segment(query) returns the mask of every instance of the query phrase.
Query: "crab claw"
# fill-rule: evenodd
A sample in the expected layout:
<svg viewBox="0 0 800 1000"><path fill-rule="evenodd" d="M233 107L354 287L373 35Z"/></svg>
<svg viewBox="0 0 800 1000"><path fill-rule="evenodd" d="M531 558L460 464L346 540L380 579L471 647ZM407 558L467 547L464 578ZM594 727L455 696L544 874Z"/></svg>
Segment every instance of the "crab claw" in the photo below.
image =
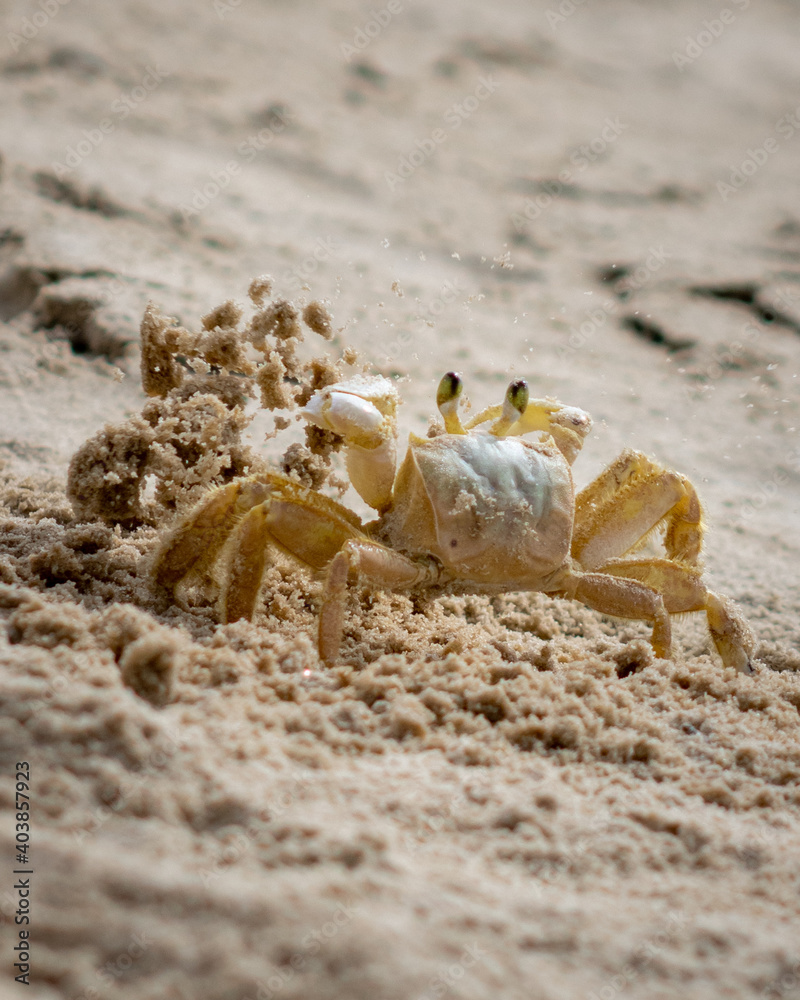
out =
<svg viewBox="0 0 800 1000"><path fill-rule="evenodd" d="M551 414L549 431L555 442L566 458L569 464L573 463L581 449L585 438L591 430L593 423L591 416L584 411L576 407L566 406L559 406L558 410Z"/></svg>
<svg viewBox="0 0 800 1000"><path fill-rule="evenodd" d="M352 484L364 501L372 508L381 511L390 506L396 465L396 411L399 399L393 384L386 378L379 376L357 376L317 391L301 411L302 415L313 424L343 437L345 441L347 470Z"/></svg>

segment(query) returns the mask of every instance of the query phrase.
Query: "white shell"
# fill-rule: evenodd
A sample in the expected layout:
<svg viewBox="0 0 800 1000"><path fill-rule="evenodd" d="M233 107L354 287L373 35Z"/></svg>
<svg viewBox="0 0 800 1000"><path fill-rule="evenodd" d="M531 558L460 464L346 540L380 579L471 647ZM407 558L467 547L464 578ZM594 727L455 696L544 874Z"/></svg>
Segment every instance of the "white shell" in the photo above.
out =
<svg viewBox="0 0 800 1000"><path fill-rule="evenodd" d="M569 554L574 503L574 492L570 468L559 451L551 444L524 441L519 438L498 438L490 434L474 433L467 435L441 435L431 439L414 439L410 453L435 523L435 539L425 538L430 550L456 578L464 582L503 583L504 589L530 587L560 567ZM419 510L405 510L404 526L396 525L402 532L424 522ZM415 539L406 536L401 547L413 548Z"/></svg>

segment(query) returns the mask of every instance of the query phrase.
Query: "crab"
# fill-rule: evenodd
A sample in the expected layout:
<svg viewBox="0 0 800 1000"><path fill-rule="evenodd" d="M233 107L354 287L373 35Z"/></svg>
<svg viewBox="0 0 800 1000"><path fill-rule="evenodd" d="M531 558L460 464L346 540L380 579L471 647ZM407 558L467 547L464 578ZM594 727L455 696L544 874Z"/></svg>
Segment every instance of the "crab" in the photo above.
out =
<svg viewBox="0 0 800 1000"><path fill-rule="evenodd" d="M224 566L218 612L223 622L252 618L271 551L280 550L325 579L317 632L320 658L328 666L338 662L349 586L357 581L376 589L458 594L490 594L525 590L578 601L598 612L619 618L644 620L652 626L652 644L656 657L670 657L671 615L704 610L711 636L724 665L743 673L753 672L754 633L732 601L706 588L699 561L703 535L702 508L695 489L685 476L664 468L639 451L627 450L576 496L571 468L593 423L588 413L550 398L531 400L525 380L512 381L501 404L488 407L463 424L458 409L464 383L451 371L439 383L436 402L444 423L432 428L427 439L411 434L405 458L397 470L396 417L399 398L393 383L381 376L357 376L316 391L301 413L312 424L343 437L349 482L379 517L366 524L344 505L276 471L237 480L213 490L176 525L159 545L151 566L154 586L174 598L179 588ZM664 557L641 556L644 540L657 529L663 530Z"/></svg>

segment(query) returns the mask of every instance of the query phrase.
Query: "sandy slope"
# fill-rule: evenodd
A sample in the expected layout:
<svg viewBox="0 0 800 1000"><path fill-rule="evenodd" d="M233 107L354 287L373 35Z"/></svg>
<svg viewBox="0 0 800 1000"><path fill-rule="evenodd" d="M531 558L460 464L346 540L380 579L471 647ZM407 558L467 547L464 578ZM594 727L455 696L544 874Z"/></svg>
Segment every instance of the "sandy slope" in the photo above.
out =
<svg viewBox="0 0 800 1000"><path fill-rule="evenodd" d="M55 12L15 2L2 9L0 233L0 620L3 884L3 991L38 998L322 998L791 997L800 991L798 931L800 445L797 438L800 311L798 24L789 2L699 7L688 3L440 4L134 3L100 5L71 0ZM156 535L152 526L121 528L75 517L64 490L69 456L104 425L139 414L138 323L148 298L188 326L267 272L281 297L328 300L338 332L331 354L352 344L375 370L401 378L403 431L425 432L439 375L457 366L476 407L498 400L512 375L591 412L597 423L575 470L583 485L625 446L638 447L691 476L701 490L710 526L705 557L710 580L739 601L758 633L760 668L752 679L722 670L697 619L677 623L674 660L654 661L643 628L536 595L417 602L400 595L365 596L349 621L342 668L321 670L311 639L319 591L299 571L273 571L254 625L216 626L212 608L160 609L138 570ZM16 760L31 762L33 789L32 988L13 983L12 771ZM248 441L274 460L299 431L262 442L272 420L258 416ZM386 24L367 41L374 10Z"/></svg>

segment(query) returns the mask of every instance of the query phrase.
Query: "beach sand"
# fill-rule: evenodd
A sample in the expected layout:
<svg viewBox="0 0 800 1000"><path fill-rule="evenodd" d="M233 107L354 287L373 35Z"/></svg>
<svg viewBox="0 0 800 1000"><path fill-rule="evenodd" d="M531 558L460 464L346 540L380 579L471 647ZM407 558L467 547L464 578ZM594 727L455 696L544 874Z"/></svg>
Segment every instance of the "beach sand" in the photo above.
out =
<svg viewBox="0 0 800 1000"><path fill-rule="evenodd" d="M800 997L800 424L800 114L796 83L800 28L793 5L772 0L701 9L687 2L440 3L122 2L55 1L3 10L0 117L0 791L2 994L42 1000L301 1000ZM339 666L323 667L314 640L321 582L281 559L269 571L254 621L219 626L213 601L200 594L173 606L153 592L146 571L161 532L212 484L294 454L298 471L312 476L301 422L237 398L237 381L217 376L165 401L141 390L139 328L148 302L195 334L213 309L232 299L247 311L250 281L270 274L273 301L322 304L331 317L331 340L306 329L289 382L269 382L266 402L308 379L305 361L392 377L402 398L399 441L428 430L442 373L459 370L473 411L500 401L511 378L591 412L596 424L573 468L581 488L628 446L693 480L705 505L708 584L736 601L758 636L752 677L722 667L699 614L675 620L672 658L655 659L645 623L609 619L579 604L535 594L428 598L353 588ZM30 875L16 875L15 768L30 773ZM15 981L20 930L30 929L29 987ZM343 498L362 517L368 510L351 489ZM31 877L27 911L17 881Z"/></svg>

